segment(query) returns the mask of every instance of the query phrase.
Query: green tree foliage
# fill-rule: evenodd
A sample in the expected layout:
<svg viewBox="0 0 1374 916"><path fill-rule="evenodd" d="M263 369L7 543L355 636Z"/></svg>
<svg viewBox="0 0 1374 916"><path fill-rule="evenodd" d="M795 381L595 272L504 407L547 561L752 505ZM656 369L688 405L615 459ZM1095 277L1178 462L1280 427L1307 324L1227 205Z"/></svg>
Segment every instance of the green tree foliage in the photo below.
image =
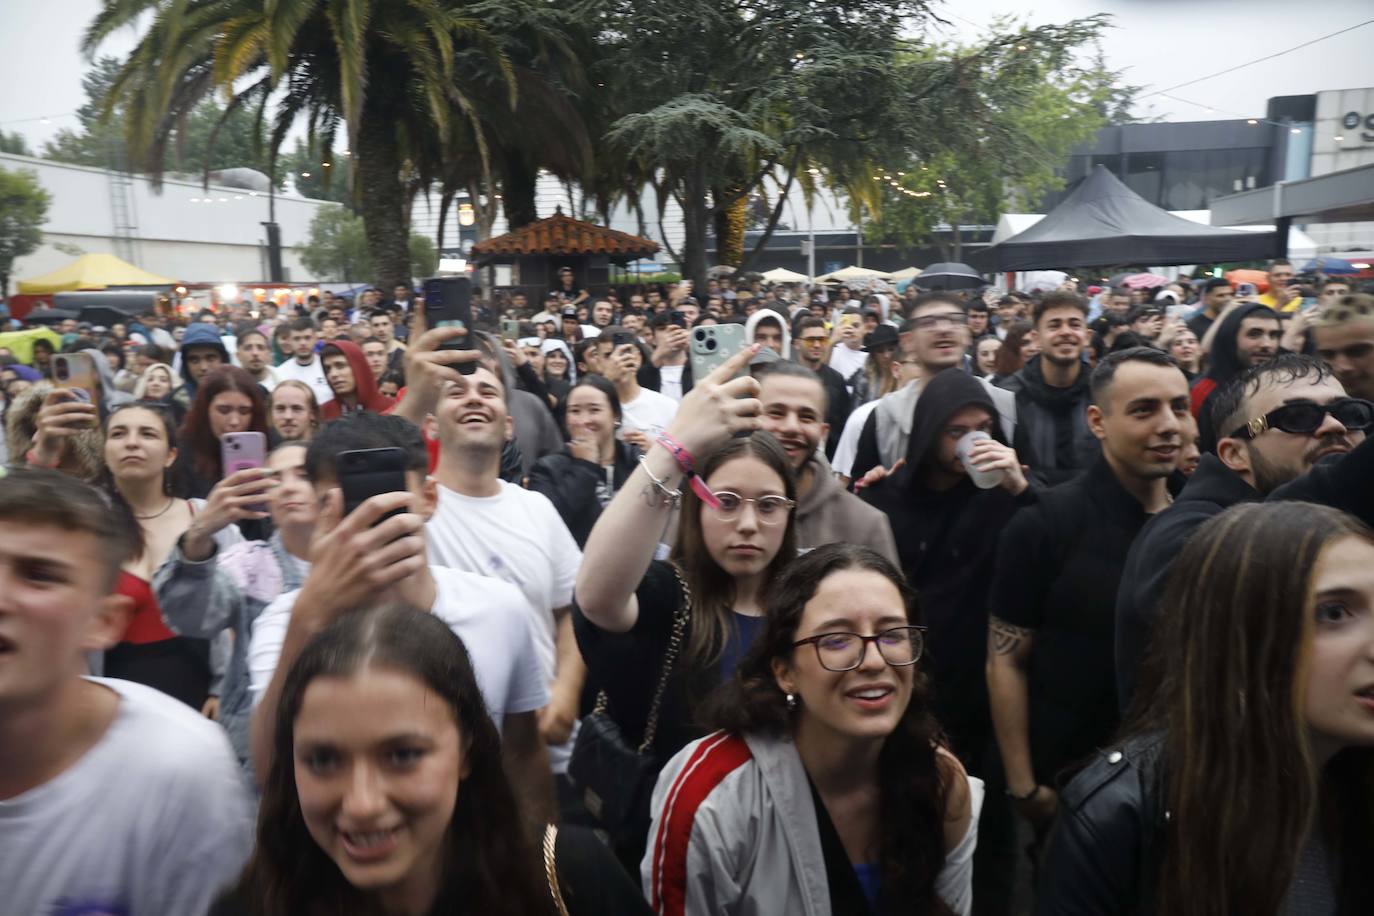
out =
<svg viewBox="0 0 1374 916"><path fill-rule="evenodd" d="M344 206L320 207L311 223L308 243L296 249L301 262L312 275L310 279L329 282L372 282L374 278L374 263L371 258L364 220ZM408 240L408 253L417 276L425 277L434 275L438 264L438 252L432 240L412 232Z"/></svg>
<svg viewBox="0 0 1374 916"><path fill-rule="evenodd" d="M0 170L0 295L7 295L14 261L37 250L43 239L42 227L46 220L48 207L51 201L50 195L40 185L35 174L28 170Z"/></svg>
<svg viewBox="0 0 1374 916"><path fill-rule="evenodd" d="M278 152L294 123L304 120L308 145L333 158L336 138L345 131L353 158L358 205L367 225L366 239L379 278L385 285L410 279L406 171L437 174L457 121L476 118L475 102L460 80L461 64L478 57L494 73L507 109L515 106L516 84L509 62L482 23L482 4L424 0L277 0L106 0L83 40L89 53L116 30L128 26L142 29L142 36L112 85L106 108L124 106L123 122L132 160L159 169L174 124L214 91L233 95L230 107L251 110L269 151Z"/></svg>
<svg viewBox="0 0 1374 916"><path fill-rule="evenodd" d="M336 201L350 206L354 200L351 191L351 158L339 153L327 159L317 151L312 151L306 143L298 140L292 153L281 156L278 174L283 178L290 176L298 193L307 198Z"/></svg>
<svg viewBox="0 0 1374 916"><path fill-rule="evenodd" d="M901 158L875 165L868 182L856 181L852 199L863 206L865 235L908 248L934 241L949 259L961 258L960 225L994 223L1002 212L1032 209L1046 192L1062 187L1061 169L1073 147L1090 139L1106 121L1105 113L1121 101L1111 88L1113 76L1099 66L1081 68L1074 55L1075 41L1044 41L1043 30L1022 29L1004 21L996 24L997 36L980 47L936 46L915 51L912 65L918 70L978 70L978 94L963 111L971 114L966 125L946 122L938 134L939 142L922 144Z"/></svg>
<svg viewBox="0 0 1374 916"><path fill-rule="evenodd" d="M86 99L76 112L78 123L75 128L62 128L44 145L43 158L75 164L103 168L114 166L123 168L126 147L116 122L120 113L116 108L113 118L107 122L101 118L102 105L117 76L121 63L117 57L103 56L94 61L81 80Z"/></svg>
<svg viewBox="0 0 1374 916"><path fill-rule="evenodd" d="M25 137L17 132L6 132L0 129L0 153L25 156L33 156L32 152Z"/></svg>
<svg viewBox="0 0 1374 916"><path fill-rule="evenodd" d="M311 223L308 243L296 249L301 262L312 275L311 279L322 281L369 281L373 275L373 264L369 253L363 220L344 206L320 208Z"/></svg>

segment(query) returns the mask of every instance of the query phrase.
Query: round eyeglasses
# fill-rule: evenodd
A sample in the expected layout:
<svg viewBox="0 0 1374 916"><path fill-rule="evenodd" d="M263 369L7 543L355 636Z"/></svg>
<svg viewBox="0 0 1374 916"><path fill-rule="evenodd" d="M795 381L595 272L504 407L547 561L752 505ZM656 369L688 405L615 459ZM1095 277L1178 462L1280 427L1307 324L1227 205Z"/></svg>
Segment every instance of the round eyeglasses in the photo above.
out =
<svg viewBox="0 0 1374 916"><path fill-rule="evenodd" d="M718 519L728 522L736 520L746 503L753 504L757 519L761 524L770 526L780 524L786 521L789 512L795 505L795 501L781 496L769 495L756 498L747 498L730 491L714 491L719 506L709 508Z"/></svg>
<svg viewBox="0 0 1374 916"><path fill-rule="evenodd" d="M870 637L848 632L824 633L793 642L794 648L807 644L813 645L819 662L826 670L841 672L857 669L863 662L869 643L873 643L884 662L891 666L900 667L914 665L923 654L925 626L903 626L889 629Z"/></svg>

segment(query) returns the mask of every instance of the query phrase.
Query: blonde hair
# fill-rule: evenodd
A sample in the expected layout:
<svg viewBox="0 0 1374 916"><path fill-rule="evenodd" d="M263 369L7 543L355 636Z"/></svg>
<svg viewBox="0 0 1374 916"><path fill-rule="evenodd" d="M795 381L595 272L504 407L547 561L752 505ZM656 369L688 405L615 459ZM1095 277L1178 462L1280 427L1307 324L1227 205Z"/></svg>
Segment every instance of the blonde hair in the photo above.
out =
<svg viewBox="0 0 1374 916"><path fill-rule="evenodd" d="M159 362L149 365L139 377L134 388L133 395L136 400L144 400L148 398L146 392L149 374L155 370L161 369L167 374L169 385L169 393L176 390L179 386L176 374L168 364Z"/></svg>

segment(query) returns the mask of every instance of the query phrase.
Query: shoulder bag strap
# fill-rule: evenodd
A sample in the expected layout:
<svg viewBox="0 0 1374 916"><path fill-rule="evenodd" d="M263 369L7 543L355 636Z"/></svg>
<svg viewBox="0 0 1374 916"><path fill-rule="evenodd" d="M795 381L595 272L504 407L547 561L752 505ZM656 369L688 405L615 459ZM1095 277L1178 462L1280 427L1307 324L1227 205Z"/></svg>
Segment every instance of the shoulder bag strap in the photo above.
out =
<svg viewBox="0 0 1374 916"><path fill-rule="evenodd" d="M556 825L548 824L543 836L543 859L546 878L550 894L559 916L570 916L562 895L557 872L555 847L558 830Z"/></svg>
<svg viewBox="0 0 1374 916"><path fill-rule="evenodd" d="M661 704L671 673L680 650L691 608L691 591L682 572L675 562L672 567L681 590L681 596L679 606L676 610L668 647L665 652L663 668L647 717L643 740L637 750L640 755L646 754L653 743L655 738Z"/></svg>

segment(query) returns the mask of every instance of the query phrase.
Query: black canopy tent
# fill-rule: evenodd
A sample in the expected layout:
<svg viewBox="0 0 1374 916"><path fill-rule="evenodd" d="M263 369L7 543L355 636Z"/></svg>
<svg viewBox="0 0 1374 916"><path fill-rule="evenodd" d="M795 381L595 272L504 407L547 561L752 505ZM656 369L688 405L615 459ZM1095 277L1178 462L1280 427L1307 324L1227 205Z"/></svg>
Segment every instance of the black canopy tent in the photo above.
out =
<svg viewBox="0 0 1374 916"><path fill-rule="evenodd" d="M1203 225L1181 218L1144 200L1103 166L1098 165L1060 205L1027 230L974 254L970 259L979 269L999 271L1101 266L1121 264L1154 265L1193 264L1255 260L1271 257L1275 250L1275 232L1256 232Z"/></svg>

